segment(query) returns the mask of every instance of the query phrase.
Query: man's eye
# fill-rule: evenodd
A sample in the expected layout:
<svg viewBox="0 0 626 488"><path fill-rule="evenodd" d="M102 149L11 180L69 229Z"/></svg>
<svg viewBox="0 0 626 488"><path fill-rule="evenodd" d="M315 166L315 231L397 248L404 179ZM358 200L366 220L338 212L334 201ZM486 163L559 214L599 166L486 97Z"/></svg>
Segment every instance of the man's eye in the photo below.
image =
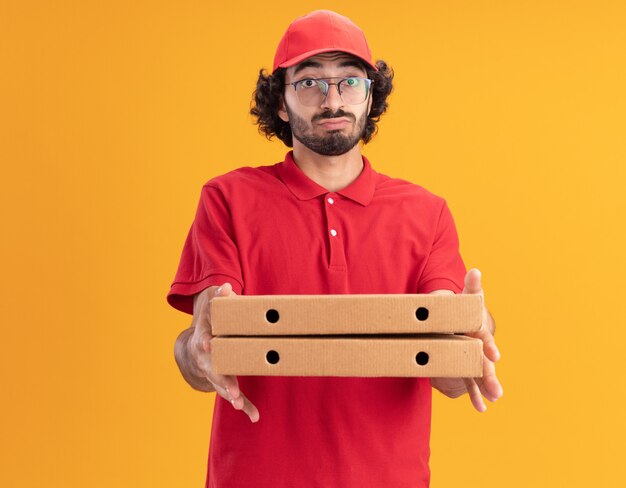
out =
<svg viewBox="0 0 626 488"><path fill-rule="evenodd" d="M310 79L305 79L300 82L300 86L301 86L304 88L311 88L315 86L316 86L316 82L314 80Z"/></svg>
<svg viewBox="0 0 626 488"><path fill-rule="evenodd" d="M354 77L352 78L347 78L345 82L347 86L352 87L357 87L360 82L359 78L354 78Z"/></svg>

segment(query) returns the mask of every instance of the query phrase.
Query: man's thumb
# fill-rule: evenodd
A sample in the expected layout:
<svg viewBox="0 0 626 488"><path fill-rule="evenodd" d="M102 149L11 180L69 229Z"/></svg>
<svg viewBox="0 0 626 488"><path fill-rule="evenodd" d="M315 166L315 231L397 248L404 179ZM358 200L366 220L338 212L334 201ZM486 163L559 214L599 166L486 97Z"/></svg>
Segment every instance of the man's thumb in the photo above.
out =
<svg viewBox="0 0 626 488"><path fill-rule="evenodd" d="M225 282L224 284L219 287L216 291L215 296L219 296L224 297L229 296L232 294L236 294L233 290L232 284L228 282Z"/></svg>
<svg viewBox="0 0 626 488"><path fill-rule="evenodd" d="M471 268L467 273L465 277L464 283L465 287L464 288L463 293L470 294L477 294L482 293L481 276L481 272L476 268Z"/></svg>

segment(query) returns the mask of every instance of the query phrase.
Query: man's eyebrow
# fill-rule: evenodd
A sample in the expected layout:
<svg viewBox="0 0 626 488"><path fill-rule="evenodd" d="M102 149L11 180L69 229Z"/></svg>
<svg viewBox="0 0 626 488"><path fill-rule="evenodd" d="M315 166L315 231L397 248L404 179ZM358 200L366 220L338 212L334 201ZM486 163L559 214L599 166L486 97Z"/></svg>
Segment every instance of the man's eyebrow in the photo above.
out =
<svg viewBox="0 0 626 488"><path fill-rule="evenodd" d="M296 68L294 72L294 76L303 70L310 67L317 68L321 68L322 64L318 62L307 60L299 64Z"/></svg>
<svg viewBox="0 0 626 488"><path fill-rule="evenodd" d="M365 71L366 71L364 65L360 62L356 60L348 60L341 62L338 67L353 67L361 69Z"/></svg>
<svg viewBox="0 0 626 488"><path fill-rule="evenodd" d="M310 67L315 68L321 68L322 64L318 62L310 60L305 60L297 66L294 72L294 76L303 70ZM361 69L366 71L362 63L356 60L348 60L342 61L339 65L339 67L353 67Z"/></svg>

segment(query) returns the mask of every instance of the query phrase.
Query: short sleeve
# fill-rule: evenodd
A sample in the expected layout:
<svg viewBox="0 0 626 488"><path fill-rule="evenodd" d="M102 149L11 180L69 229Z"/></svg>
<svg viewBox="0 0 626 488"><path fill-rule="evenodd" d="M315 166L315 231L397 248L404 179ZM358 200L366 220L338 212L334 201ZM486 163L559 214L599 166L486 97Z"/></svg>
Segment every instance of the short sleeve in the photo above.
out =
<svg viewBox="0 0 626 488"><path fill-rule="evenodd" d="M238 250L234 234L230 210L222 192L217 188L206 184L202 189L195 217L184 244L177 272L167 296L168 304L179 310L193 315L193 296L208 287L228 282L232 284L234 292L241 295L244 287Z"/></svg>
<svg viewBox="0 0 626 488"><path fill-rule="evenodd" d="M435 290L442 289L452 290L456 293L462 293L466 269L459 251L459 241L455 224L451 212L444 200L431 249L417 287L418 293L429 293Z"/></svg>

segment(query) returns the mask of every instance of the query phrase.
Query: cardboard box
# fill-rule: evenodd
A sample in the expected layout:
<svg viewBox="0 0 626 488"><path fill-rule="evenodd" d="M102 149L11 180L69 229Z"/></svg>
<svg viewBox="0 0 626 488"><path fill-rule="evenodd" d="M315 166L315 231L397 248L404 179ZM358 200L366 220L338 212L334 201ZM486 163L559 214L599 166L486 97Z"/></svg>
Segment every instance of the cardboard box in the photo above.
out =
<svg viewBox="0 0 626 488"><path fill-rule="evenodd" d="M231 375L304 376L399 377L482 377L483 346L480 339L456 335L428 335L424 336L400 336L384 337L360 336L338 337L214 337L211 341L213 370L218 374Z"/></svg>
<svg viewBox="0 0 626 488"><path fill-rule="evenodd" d="M481 327L482 317L483 297L479 295L384 294L358 295L249 295L214 298L209 305L213 336L279 336L302 335L415 333L464 333L477 331Z"/></svg>

